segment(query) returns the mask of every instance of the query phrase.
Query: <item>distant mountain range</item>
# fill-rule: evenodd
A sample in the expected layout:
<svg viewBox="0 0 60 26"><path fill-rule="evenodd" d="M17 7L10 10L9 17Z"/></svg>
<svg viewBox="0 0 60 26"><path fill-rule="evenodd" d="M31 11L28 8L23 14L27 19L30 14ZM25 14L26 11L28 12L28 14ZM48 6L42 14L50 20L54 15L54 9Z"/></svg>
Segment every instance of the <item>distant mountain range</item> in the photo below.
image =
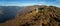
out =
<svg viewBox="0 0 60 26"><path fill-rule="evenodd" d="M17 6L0 6L0 23L3 22L7 21L7 20L15 18L16 15L18 11L21 11L19 10L23 9L23 7Z"/></svg>

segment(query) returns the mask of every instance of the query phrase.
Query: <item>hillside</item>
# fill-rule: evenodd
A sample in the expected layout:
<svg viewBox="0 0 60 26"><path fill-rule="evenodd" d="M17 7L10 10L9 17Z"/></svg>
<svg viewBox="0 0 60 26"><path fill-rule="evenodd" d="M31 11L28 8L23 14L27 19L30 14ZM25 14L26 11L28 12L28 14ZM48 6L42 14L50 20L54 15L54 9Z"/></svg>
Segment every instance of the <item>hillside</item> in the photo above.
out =
<svg viewBox="0 0 60 26"><path fill-rule="evenodd" d="M23 9L23 10L18 13L17 14L15 19L4 22L6 23L1 23L0 26L60 26L59 23L60 25L60 8L53 6L41 6L37 5L35 6L28 6Z"/></svg>

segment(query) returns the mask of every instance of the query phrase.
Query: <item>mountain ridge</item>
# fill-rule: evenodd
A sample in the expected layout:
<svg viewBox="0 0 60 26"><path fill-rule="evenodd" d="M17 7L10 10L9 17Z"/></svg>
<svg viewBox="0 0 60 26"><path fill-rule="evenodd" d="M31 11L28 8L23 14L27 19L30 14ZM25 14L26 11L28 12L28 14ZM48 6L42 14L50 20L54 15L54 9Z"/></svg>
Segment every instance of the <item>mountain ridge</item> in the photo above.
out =
<svg viewBox="0 0 60 26"><path fill-rule="evenodd" d="M18 12L15 19L8 21L5 23L0 24L0 26L59 26L60 20L60 8L59 8L52 6L44 6L42 7L38 5L39 6L29 6L25 7L22 11Z"/></svg>

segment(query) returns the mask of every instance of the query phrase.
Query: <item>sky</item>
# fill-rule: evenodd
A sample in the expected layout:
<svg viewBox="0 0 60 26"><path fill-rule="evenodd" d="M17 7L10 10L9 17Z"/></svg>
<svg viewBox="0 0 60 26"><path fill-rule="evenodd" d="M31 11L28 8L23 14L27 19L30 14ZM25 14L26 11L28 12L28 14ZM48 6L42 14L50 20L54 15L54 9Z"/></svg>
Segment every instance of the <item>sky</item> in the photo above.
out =
<svg viewBox="0 0 60 26"><path fill-rule="evenodd" d="M60 8L60 0L0 0L0 6L26 6L37 5L48 5L59 6Z"/></svg>

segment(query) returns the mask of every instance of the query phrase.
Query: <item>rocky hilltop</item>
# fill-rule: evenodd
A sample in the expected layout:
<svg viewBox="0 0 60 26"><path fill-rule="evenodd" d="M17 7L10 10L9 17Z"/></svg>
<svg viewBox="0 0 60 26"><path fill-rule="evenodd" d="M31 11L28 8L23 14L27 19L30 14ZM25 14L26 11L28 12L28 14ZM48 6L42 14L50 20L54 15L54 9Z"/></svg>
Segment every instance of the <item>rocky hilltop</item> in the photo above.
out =
<svg viewBox="0 0 60 26"><path fill-rule="evenodd" d="M42 6L37 5L33 6L26 6L23 10L18 13L17 14L15 19L4 22L6 23L1 23L0 26L60 26L60 8L53 6Z"/></svg>

